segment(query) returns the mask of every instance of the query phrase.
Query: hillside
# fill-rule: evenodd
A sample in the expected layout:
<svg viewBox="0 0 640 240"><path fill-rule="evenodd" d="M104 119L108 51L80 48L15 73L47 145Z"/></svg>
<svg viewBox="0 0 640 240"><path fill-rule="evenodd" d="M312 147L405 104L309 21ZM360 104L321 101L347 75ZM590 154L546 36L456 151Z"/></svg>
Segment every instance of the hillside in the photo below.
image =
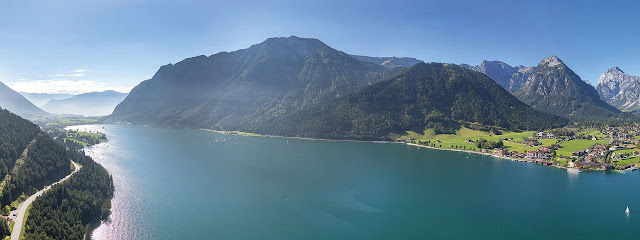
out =
<svg viewBox="0 0 640 240"><path fill-rule="evenodd" d="M114 190L112 178L105 169L83 153L73 150L68 151L48 136L36 125L6 110L0 109L0 208L5 216L28 196L47 185L59 180L71 172L71 159L80 164L82 168L75 174L65 181L53 187L35 200L28 211L29 215L25 224L24 233L20 238L29 239L83 239L90 235L92 229L89 224L94 224L102 220L106 220L110 212L110 201ZM4 220L0 224L0 237L8 236L9 232Z"/></svg>
<svg viewBox="0 0 640 240"><path fill-rule="evenodd" d="M596 88L601 98L608 103L622 110L631 111L635 111L640 110L640 76L632 76L622 71L620 68L615 67L608 70L600 76L599 81Z"/></svg>
<svg viewBox="0 0 640 240"><path fill-rule="evenodd" d="M41 109L36 106L19 93L8 87L4 83L0 82L0 107L8 110L14 113L23 117L28 117L43 116L48 114Z"/></svg>
<svg viewBox="0 0 640 240"><path fill-rule="evenodd" d="M519 66L513 67L503 62L499 61L489 61L483 60L479 65L473 66L465 64L460 64L465 68L483 73L488 76L501 86L511 93L514 93L522 87L522 86L527 80L533 70L533 67L525 67L521 65Z"/></svg>
<svg viewBox="0 0 640 240"><path fill-rule="evenodd" d="M539 110L567 117L573 118L598 119L615 117L619 115L620 111L602 100L594 88L583 80L577 75L563 62L555 56L550 56L541 61L540 63L533 71L525 84L514 94L518 99Z"/></svg>
<svg viewBox="0 0 640 240"><path fill-rule="evenodd" d="M0 110L0 178L2 178L0 185L0 204L6 205L17 199L23 193L29 194L32 190L41 188L45 185L55 181L71 172L69 159L65 152L64 148L59 146L50 138L42 132L38 126L6 110Z"/></svg>
<svg viewBox="0 0 640 240"><path fill-rule="evenodd" d="M347 54L336 50L315 39L292 37L283 38L271 38L250 47L232 52L222 52L209 56L202 56L186 59L178 63L162 66L152 78L143 82L134 88L121 104L117 106L108 121L126 121L139 124L150 124L166 126L228 130L233 130L255 126L265 121L302 109L339 98L363 88L397 72L397 68L389 69L355 59Z"/></svg>
<svg viewBox="0 0 640 240"><path fill-rule="evenodd" d="M76 95L66 99L56 100L52 100L43 105L42 108L51 113L80 115L87 116L105 116L111 114L117 105L124 100L127 94L109 90L110 91L98 92L93 92Z"/></svg>
<svg viewBox="0 0 640 240"><path fill-rule="evenodd" d="M526 129L541 129L564 126L568 121L564 118L538 111L521 102L484 74L468 70L456 65L435 63L420 63L410 68L403 73L391 79L380 82L357 92L334 101L294 113L265 125L258 129L249 129L262 133L289 136L334 139L389 140L391 134L412 130L421 131L428 127L440 132L452 132L460 127L460 123L473 123L513 130Z"/></svg>

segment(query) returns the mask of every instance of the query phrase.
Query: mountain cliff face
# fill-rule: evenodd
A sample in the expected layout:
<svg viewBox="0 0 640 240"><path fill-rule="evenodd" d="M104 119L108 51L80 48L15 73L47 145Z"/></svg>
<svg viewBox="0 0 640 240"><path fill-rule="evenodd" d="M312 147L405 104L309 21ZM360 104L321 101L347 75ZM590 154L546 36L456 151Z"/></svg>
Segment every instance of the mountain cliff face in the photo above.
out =
<svg viewBox="0 0 640 240"><path fill-rule="evenodd" d="M414 58L404 57L375 57L355 55L350 55L350 56L362 61L373 63L387 68L404 67L410 67L423 61Z"/></svg>
<svg viewBox="0 0 640 240"><path fill-rule="evenodd" d="M334 49L315 39L300 38L293 36L286 38L272 38L248 48L231 52L222 52L208 57L202 56L186 59L174 65L170 64L161 67L152 79L144 81L132 90L125 100L116 107L110 119L114 121L126 121L134 123L196 128L229 129L239 130L291 112L341 97L374 83L398 70L389 71L385 68L366 63Z"/></svg>
<svg viewBox="0 0 640 240"><path fill-rule="evenodd" d="M483 60L480 65L473 66L466 64L460 64L465 68L483 73L488 76L501 86L511 93L516 92L526 81L530 75L533 70L533 67L525 67L521 65L519 66L513 67L503 62L499 61L489 61Z"/></svg>
<svg viewBox="0 0 640 240"><path fill-rule="evenodd" d="M523 103L482 73L471 71L453 64L429 63L419 63L394 78L380 82L352 94L331 102L296 112L273 121L253 131L271 134L288 136L335 139L388 140L391 133L400 133L407 130L422 130L432 128L440 132L453 132L461 122L469 122L515 130L520 129L541 129L564 126L568 119L538 111Z"/></svg>
<svg viewBox="0 0 640 240"><path fill-rule="evenodd" d="M22 117L26 118L39 116L43 116L49 114L44 111L36 106L20 94L7 86L4 83L0 82L0 107L8 110Z"/></svg>
<svg viewBox="0 0 640 240"><path fill-rule="evenodd" d="M527 81L514 95L522 101L539 110L563 116L575 118L585 118L592 119L612 117L617 116L621 111L603 101L593 87L585 82L563 63L560 59L555 56L551 56L541 61L539 65L534 69Z"/></svg>
<svg viewBox="0 0 640 240"><path fill-rule="evenodd" d="M615 67L608 70L600 76L600 78L596 88L601 98L610 104L622 110L633 111L640 110L640 76L632 76L623 72L620 68Z"/></svg>
<svg viewBox="0 0 640 240"><path fill-rule="evenodd" d="M80 94L66 99L56 100L52 100L43 105L43 109L51 113L66 114L71 114L87 116L105 116L111 114L118 103L119 104L128 94L109 90L110 91L99 92L95 92Z"/></svg>

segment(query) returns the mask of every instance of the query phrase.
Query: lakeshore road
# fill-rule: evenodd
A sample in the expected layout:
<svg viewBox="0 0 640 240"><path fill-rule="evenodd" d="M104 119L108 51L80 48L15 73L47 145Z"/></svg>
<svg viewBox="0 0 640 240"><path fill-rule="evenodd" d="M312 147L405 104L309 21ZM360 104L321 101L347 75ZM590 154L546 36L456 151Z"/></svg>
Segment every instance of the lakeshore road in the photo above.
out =
<svg viewBox="0 0 640 240"><path fill-rule="evenodd" d="M68 175L60 180L46 187L32 195L20 204L16 210L10 212L9 219L14 220L14 225L13 229L11 233L11 240L19 240L24 220L24 217L27 209L34 200L48 190L53 186L59 183L64 181L70 177L80 169L80 167L76 162L71 161L75 168L73 172Z"/></svg>

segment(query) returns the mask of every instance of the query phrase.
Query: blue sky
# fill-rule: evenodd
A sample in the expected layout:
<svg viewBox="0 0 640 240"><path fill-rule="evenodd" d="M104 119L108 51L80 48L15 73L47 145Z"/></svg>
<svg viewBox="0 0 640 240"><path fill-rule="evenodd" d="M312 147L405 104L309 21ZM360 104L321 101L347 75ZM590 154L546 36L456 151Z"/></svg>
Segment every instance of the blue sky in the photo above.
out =
<svg viewBox="0 0 640 240"><path fill-rule="evenodd" d="M126 91L154 74L161 65L173 63L189 57L245 48L271 37L292 35L317 38L337 49L348 53L375 56L410 56L426 61L478 64L482 60L501 60L513 65L534 66L544 57L555 54L579 75L595 84L600 74L610 67L617 66L629 74L640 75L640 4L633 1L409 1L215 1L111 0L107 1L65 0L50 1L8 0L0 2L0 80L21 91L36 92L68 92L75 93L111 89Z"/></svg>

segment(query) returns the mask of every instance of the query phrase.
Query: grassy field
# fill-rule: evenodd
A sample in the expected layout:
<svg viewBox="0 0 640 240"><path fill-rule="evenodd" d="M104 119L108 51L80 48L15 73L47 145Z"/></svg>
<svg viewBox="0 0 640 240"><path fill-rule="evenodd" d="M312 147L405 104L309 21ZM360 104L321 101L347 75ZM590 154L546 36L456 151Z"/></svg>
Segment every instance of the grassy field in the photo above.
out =
<svg viewBox="0 0 640 240"><path fill-rule="evenodd" d="M640 159L640 158L636 157L635 157L627 159L616 161L616 165L623 165L634 164L638 164Z"/></svg>
<svg viewBox="0 0 640 240"><path fill-rule="evenodd" d="M561 148L556 150L556 154L562 156L570 156L575 152L586 149L593 145L597 143L602 144L606 144L610 141L605 139L603 140L595 140L579 139L575 139L573 140L567 141L560 143Z"/></svg>
<svg viewBox="0 0 640 240"><path fill-rule="evenodd" d="M615 165L623 165L634 164L638 164L640 159L640 158L636 157L632 157L634 158L631 158L623 160L619 160L615 162ZM631 149L627 149L615 151L614 153L618 154L621 153L629 153L633 155L633 152L638 150L637 148L633 148Z"/></svg>
<svg viewBox="0 0 640 240"><path fill-rule="evenodd" d="M412 138L418 141L429 141L433 143L440 140L440 143L435 143L435 147L448 148L462 148L470 150L477 150L475 144L471 143L466 143L464 139L470 139L476 141L481 138L491 141L496 141L502 138L513 140L504 141L504 146L510 151L515 151L522 152L538 150L540 146L549 146L558 143L558 139L544 139L538 140L541 145L539 146L529 147L520 143L522 139L531 137L534 133L530 131L520 132L505 132L501 135L497 135L487 132L474 130L466 128L462 128L454 134L436 134L432 129L428 129L421 133L411 131L407 131L405 135L400 138L405 139ZM597 143L602 144L607 144L609 140L597 140L577 139L560 143L561 148L556 151L557 155L562 156L570 156L575 152L586 149ZM601 133L598 131L584 132L591 135Z"/></svg>
<svg viewBox="0 0 640 240"><path fill-rule="evenodd" d="M466 143L464 139L470 139L474 142L481 138L491 141L497 141L501 138L512 139L516 142L522 141L523 138L532 136L533 132L504 132L503 134L497 135L487 132L469 129L464 127L455 132L457 134L435 134L434 129L426 129L423 133L419 133L412 131L407 131L405 135L400 139L405 139L412 138L418 141L430 141L433 143L436 141L440 141L440 143L435 143L436 147L447 148L455 148L456 146L469 150L477 150L475 144L471 143ZM525 145L519 143L509 142L504 142L505 147L511 151L517 151L522 152L526 150L535 150L539 147L528 147ZM555 143L555 141L549 141L548 145Z"/></svg>
<svg viewBox="0 0 640 240"><path fill-rule="evenodd" d="M97 144L106 141L106 138L103 138L103 135L95 133L85 132L80 132L67 132L67 136L64 141L73 141L83 146Z"/></svg>
<svg viewBox="0 0 640 240"><path fill-rule="evenodd" d="M584 131L575 133L578 135L583 135L594 136L598 138L603 138L606 136L601 131L597 130L592 130L588 131Z"/></svg>

